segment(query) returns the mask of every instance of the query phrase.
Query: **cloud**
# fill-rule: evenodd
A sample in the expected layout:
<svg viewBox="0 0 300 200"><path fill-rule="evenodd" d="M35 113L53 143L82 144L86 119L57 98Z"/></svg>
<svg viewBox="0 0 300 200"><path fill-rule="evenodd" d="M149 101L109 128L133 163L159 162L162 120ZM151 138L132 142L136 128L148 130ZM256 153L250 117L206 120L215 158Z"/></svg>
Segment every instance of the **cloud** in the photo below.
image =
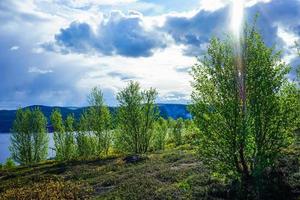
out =
<svg viewBox="0 0 300 200"><path fill-rule="evenodd" d="M231 0L213 0L215 1L207 0L201 0L200 3L200 9L205 11L209 11L212 12L224 7L231 2L229 1Z"/></svg>
<svg viewBox="0 0 300 200"><path fill-rule="evenodd" d="M53 73L53 70L49 69L43 69L35 67L30 67L28 70L29 73L44 74Z"/></svg>
<svg viewBox="0 0 300 200"><path fill-rule="evenodd" d="M176 67L175 70L180 73L188 73L191 69L191 67Z"/></svg>
<svg viewBox="0 0 300 200"><path fill-rule="evenodd" d="M172 36L177 45L181 45L181 44L185 45L184 53L187 55L194 56L201 54L206 48L206 44L210 38L214 34L220 34L225 32L225 28L224 24L227 18L228 14L228 8L223 8L213 12L201 10L191 17L179 16L168 16L162 29Z"/></svg>
<svg viewBox="0 0 300 200"><path fill-rule="evenodd" d="M183 54L190 56L199 56L206 50L207 44L212 36L224 37L228 30L228 23L231 10L230 5L227 0L221 1L217 1L213 4L210 4L211 1L202 0L201 3L204 7L196 12L193 16L171 15L167 16L164 24L161 29L171 35L177 45L184 45ZM285 0L251 0L253 1L248 1L245 10L247 22L252 23L255 15L259 13L260 15L257 22L257 25L262 34L264 40L269 47L276 43L279 46L284 46L286 40L282 40L278 35L279 27L284 27L288 32L292 32L299 35L299 28L300 24L298 20L300 16L300 1L296 0L289 0L288 2ZM207 4L215 8L210 9Z"/></svg>
<svg viewBox="0 0 300 200"><path fill-rule="evenodd" d="M115 77L120 79L123 80L131 80L136 79L139 77L132 75L128 75L130 74L122 73L117 71L114 71L107 73L107 75L112 77L115 78Z"/></svg>
<svg viewBox="0 0 300 200"><path fill-rule="evenodd" d="M64 0L64 3L68 5L68 6L80 8L93 5L111 5L126 4L135 2L138 0L100 0L102 1L96 0L84 0L86 1L78 0ZM58 0L55 0L55 2L60 2L61 4L61 0L57 1Z"/></svg>
<svg viewBox="0 0 300 200"><path fill-rule="evenodd" d="M122 0L109 1L51 0L36 1L32 0L18 1L0 0L0 36L1 40L0 51L0 108L23 106L33 104L72 106L86 106L86 97L92 86L100 86L109 105L117 105L115 94L126 85L126 80L137 78L143 88L155 87L159 92L158 102L184 103L188 101L191 91L190 82L192 78L187 72L188 66L192 66L196 61L195 57L205 53L209 38L213 35L222 37L227 30L227 21L230 9L229 5L220 0L212 3L216 5L210 5L208 0L193 0L189 1L177 0L141 0L133 2L112 4ZM254 15L259 11L258 27L268 45L277 44L278 49L283 49L284 59L293 66L298 65L300 60L296 58L291 46L294 40L300 36L300 2L295 0L252 0L246 7L247 20L252 20ZM15 51L10 50L14 46L22 47ZM199 7L202 1L207 3ZM138 11L127 12L131 9ZM122 11L111 11L117 9Z"/></svg>
<svg viewBox="0 0 300 200"><path fill-rule="evenodd" d="M167 102L169 103L182 101L182 102L186 103L188 102L190 98L190 94L176 91L173 91L169 92L161 97L160 98L161 101Z"/></svg>
<svg viewBox="0 0 300 200"><path fill-rule="evenodd" d="M143 18L142 14L135 12L130 12L126 15L119 11L113 12L107 17L97 26L97 30L93 30L91 25L87 23L72 22L69 27L60 30L60 33L56 34L54 43L47 43L43 44L44 48L51 51L59 49L63 53L70 53L72 52L86 54L94 54L96 53L104 55L119 55L127 57L148 57L152 55L156 49L162 49L166 48L166 42L164 34L154 30L150 30L146 29L143 23Z"/></svg>
<svg viewBox="0 0 300 200"><path fill-rule="evenodd" d="M13 46L9 49L12 51L15 51L19 49L19 46Z"/></svg>

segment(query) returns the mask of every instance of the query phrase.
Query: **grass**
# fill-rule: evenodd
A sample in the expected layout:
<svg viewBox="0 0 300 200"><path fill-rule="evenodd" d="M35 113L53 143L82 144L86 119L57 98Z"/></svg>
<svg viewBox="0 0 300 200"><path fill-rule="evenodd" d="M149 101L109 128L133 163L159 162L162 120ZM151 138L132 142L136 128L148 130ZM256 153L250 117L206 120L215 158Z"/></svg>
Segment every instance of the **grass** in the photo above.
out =
<svg viewBox="0 0 300 200"><path fill-rule="evenodd" d="M209 194L207 188L214 184L209 178L207 172L197 157L195 152L192 148L182 149L183 148L154 153L145 155L142 161L135 163L126 163L123 157L108 158L101 160L80 161L57 163L54 161L48 161L42 164L29 167L19 167L8 170L2 170L0 173L0 199L69 199L152 199L188 199L202 197L220 198L223 194ZM202 179L201 183L199 186L199 179Z"/></svg>
<svg viewBox="0 0 300 200"><path fill-rule="evenodd" d="M129 200L141 199L229 199L229 186L210 176L208 171L201 162L195 150L189 146L182 146L175 149L143 155L141 161L134 163L126 163L123 156L85 161L75 161L58 163L54 161L48 161L42 164L29 167L17 167L12 169L0 171L0 199L131 199ZM297 173L292 176L296 190L300 185L300 177Z"/></svg>

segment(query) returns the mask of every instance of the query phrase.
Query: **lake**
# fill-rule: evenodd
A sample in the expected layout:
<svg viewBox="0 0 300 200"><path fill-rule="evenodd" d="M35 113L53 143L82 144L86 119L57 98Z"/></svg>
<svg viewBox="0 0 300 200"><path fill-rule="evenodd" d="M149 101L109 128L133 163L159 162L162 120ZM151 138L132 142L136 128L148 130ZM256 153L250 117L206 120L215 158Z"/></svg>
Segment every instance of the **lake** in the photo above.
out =
<svg viewBox="0 0 300 200"><path fill-rule="evenodd" d="M9 144L10 146L10 138L11 134L9 133L0 133L0 163L4 163L9 156L10 158ZM51 149L49 149L54 147L53 134L54 133L49 133L49 144L48 157L54 157L55 154L53 150Z"/></svg>

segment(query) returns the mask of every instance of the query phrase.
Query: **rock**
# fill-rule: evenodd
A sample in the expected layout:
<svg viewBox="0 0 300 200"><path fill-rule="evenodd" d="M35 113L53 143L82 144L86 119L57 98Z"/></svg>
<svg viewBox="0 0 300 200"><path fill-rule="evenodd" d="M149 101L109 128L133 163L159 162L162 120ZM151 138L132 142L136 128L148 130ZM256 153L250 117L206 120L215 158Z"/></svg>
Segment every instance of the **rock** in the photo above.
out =
<svg viewBox="0 0 300 200"><path fill-rule="evenodd" d="M139 155L131 155L127 156L122 160L126 163L135 163L140 162L144 160L145 160L145 158Z"/></svg>

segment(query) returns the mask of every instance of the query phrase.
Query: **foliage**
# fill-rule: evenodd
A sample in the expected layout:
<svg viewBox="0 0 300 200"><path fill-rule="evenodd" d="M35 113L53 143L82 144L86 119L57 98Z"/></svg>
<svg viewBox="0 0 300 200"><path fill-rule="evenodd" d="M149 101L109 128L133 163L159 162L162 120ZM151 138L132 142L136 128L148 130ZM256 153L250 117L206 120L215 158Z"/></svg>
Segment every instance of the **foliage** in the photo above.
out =
<svg viewBox="0 0 300 200"><path fill-rule="evenodd" d="M36 163L46 159L48 151L48 144L49 138L46 129L47 121L45 117L39 108L31 109L24 109L26 110L19 109L16 114L16 118L13 125L12 132L11 141L11 145L9 148L11 152L12 157L14 160L22 165L26 165Z"/></svg>
<svg viewBox="0 0 300 200"><path fill-rule="evenodd" d="M185 120L184 123L183 143L186 144L196 145L196 147L199 143L199 136L200 132L198 127L197 126L194 122L193 120Z"/></svg>
<svg viewBox="0 0 300 200"><path fill-rule="evenodd" d="M74 116L75 115L71 114L69 115L68 115L64 123L66 134L65 138L66 150L66 160L71 160L75 158L77 156L76 151L77 146L76 145L74 135L75 134L74 125L75 121Z"/></svg>
<svg viewBox="0 0 300 200"><path fill-rule="evenodd" d="M79 130L77 134L76 133L77 152L78 156L81 158L87 159L93 157L95 157L97 154L97 143L98 141L95 135L89 129L89 118L87 112L84 112L81 116L80 120L79 121Z"/></svg>
<svg viewBox="0 0 300 200"><path fill-rule="evenodd" d="M102 154L107 155L108 153L112 138L111 123L111 116L108 107L104 105L103 95L101 90L96 87L92 89L88 99L90 106L81 116L79 123L79 131L76 136L76 139L78 147L78 155L83 158L96 157L102 155Z"/></svg>
<svg viewBox="0 0 300 200"><path fill-rule="evenodd" d="M16 165L14 161L10 156L9 158L7 158L5 163L3 167L5 169L11 169L15 167Z"/></svg>
<svg viewBox="0 0 300 200"><path fill-rule="evenodd" d="M156 90L151 88L149 90L141 91L140 85L136 82L131 81L128 86L117 94L117 99L119 102L118 115L119 133L122 134L117 135L118 143L122 146L125 151L136 153L143 153L147 151L149 147L152 134L152 130L153 126L158 114L158 110L154 103L156 98L157 94Z"/></svg>
<svg viewBox="0 0 300 200"><path fill-rule="evenodd" d="M166 142L166 137L168 133L168 124L166 120L160 117L155 123L154 126L154 134L152 143L155 150L164 150Z"/></svg>
<svg viewBox="0 0 300 200"><path fill-rule="evenodd" d="M280 52L275 52L273 48L268 48L264 43L259 33L252 27L246 27L243 42L241 46L242 51L235 49L233 42L230 38L223 41L213 38L210 42L207 53L193 68L192 73L194 79L193 86L192 100L193 104L190 109L201 131L201 136L199 149L206 163L216 172L223 175L227 178L239 178L246 187L253 176L259 190L260 182L263 171L268 167L272 166L280 154L282 148L289 144L293 130L295 130L295 121L298 116L295 102L300 101L295 98L294 85L288 83L285 77L289 71L289 67L280 60Z"/></svg>
<svg viewBox="0 0 300 200"><path fill-rule="evenodd" d="M54 130L54 142L56 155L56 159L60 160L64 160L66 158L65 141L65 130L61 113L59 113L61 112L57 109L53 111L50 117L50 120Z"/></svg>
<svg viewBox="0 0 300 200"><path fill-rule="evenodd" d="M109 110L104 104L103 95L100 89L94 87L88 97L88 99L90 106L81 116L79 124L79 132L76 137L77 142L78 146L78 152L80 157L94 157L99 156L103 154L107 155L111 142L111 118Z"/></svg>
<svg viewBox="0 0 300 200"><path fill-rule="evenodd" d="M55 109L52 113L50 117L51 122L54 130L54 142L56 154L56 159L59 160L70 160L74 158L76 152L76 148L74 140L73 131L74 117L70 114L65 121L62 118L62 116L59 109Z"/></svg>
<svg viewBox="0 0 300 200"><path fill-rule="evenodd" d="M97 138L97 154L99 155L103 153L107 155L108 151L111 141L111 118L110 113L108 107L104 105L103 95L101 90L95 87L90 94L88 98L89 103L91 107L87 110L87 114L89 123L88 122L89 131L93 131Z"/></svg>
<svg viewBox="0 0 300 200"><path fill-rule="evenodd" d="M178 118L180 119L177 119L174 126L173 125L172 135L173 133L172 137L173 135L173 141L174 141L176 146L178 146L182 144L182 137L184 126L184 122L182 118Z"/></svg>

